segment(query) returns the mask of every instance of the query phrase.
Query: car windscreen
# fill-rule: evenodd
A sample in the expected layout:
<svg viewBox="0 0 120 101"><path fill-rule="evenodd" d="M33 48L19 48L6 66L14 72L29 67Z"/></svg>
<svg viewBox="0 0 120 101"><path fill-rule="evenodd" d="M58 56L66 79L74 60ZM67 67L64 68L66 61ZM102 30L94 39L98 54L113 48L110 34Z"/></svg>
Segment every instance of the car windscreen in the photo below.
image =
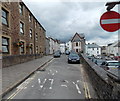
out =
<svg viewBox="0 0 120 101"><path fill-rule="evenodd" d="M80 57L76 54L70 54L70 57Z"/></svg>

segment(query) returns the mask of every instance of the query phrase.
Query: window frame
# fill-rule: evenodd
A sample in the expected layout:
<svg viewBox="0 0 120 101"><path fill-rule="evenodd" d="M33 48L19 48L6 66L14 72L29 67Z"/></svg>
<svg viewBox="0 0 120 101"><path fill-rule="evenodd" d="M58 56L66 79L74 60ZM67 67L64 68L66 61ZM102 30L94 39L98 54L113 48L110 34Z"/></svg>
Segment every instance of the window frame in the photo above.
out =
<svg viewBox="0 0 120 101"><path fill-rule="evenodd" d="M37 42L38 40L38 33L35 34L36 40Z"/></svg>
<svg viewBox="0 0 120 101"><path fill-rule="evenodd" d="M20 3L19 6L19 11L20 15L23 15L23 4Z"/></svg>
<svg viewBox="0 0 120 101"><path fill-rule="evenodd" d="M7 51L9 52L3 52L3 48L2 50L2 53L5 54L10 54L10 42L9 44L10 40L9 42L10 39L6 37L2 36L2 39L3 40L3 38L6 39L7 39L7 44L9 45L4 45L3 42L2 40L2 46L2 47L5 46L7 47Z"/></svg>
<svg viewBox="0 0 120 101"><path fill-rule="evenodd" d="M76 46L78 46L78 42L76 42Z"/></svg>
<svg viewBox="0 0 120 101"><path fill-rule="evenodd" d="M9 27L9 18L8 20L9 16L9 13L6 9L2 8L2 14L4 10L5 14L7 15L5 16L3 16L3 13L1 17L3 18L0 20L2 20L2 24L8 27ZM3 23L3 20L2 19L6 20L6 23L8 24Z"/></svg>
<svg viewBox="0 0 120 101"><path fill-rule="evenodd" d="M29 22L32 22L32 16L29 12L29 17L28 15L29 19Z"/></svg>
<svg viewBox="0 0 120 101"><path fill-rule="evenodd" d="M20 41L24 44L20 47L20 54L24 54L25 52L25 43L26 42ZM21 52L22 48L23 50L23 52Z"/></svg>
<svg viewBox="0 0 120 101"><path fill-rule="evenodd" d="M20 26L19 24L20 28L20 34L23 35L24 35L24 23L20 21ZM22 29L23 32L21 32ZM22 28L21 26L22 24Z"/></svg>
<svg viewBox="0 0 120 101"><path fill-rule="evenodd" d="M38 46L36 46L36 54L38 54Z"/></svg>
<svg viewBox="0 0 120 101"><path fill-rule="evenodd" d="M31 40L32 38L32 29L29 30L29 36Z"/></svg>

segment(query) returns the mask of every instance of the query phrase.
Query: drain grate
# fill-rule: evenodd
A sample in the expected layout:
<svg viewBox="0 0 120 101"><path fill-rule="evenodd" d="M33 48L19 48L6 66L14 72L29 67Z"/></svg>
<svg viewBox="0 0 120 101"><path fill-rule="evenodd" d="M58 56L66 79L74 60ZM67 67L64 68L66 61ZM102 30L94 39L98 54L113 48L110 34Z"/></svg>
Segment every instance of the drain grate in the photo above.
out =
<svg viewBox="0 0 120 101"><path fill-rule="evenodd" d="M42 71L43 72L47 70L45 69L39 69L36 71Z"/></svg>

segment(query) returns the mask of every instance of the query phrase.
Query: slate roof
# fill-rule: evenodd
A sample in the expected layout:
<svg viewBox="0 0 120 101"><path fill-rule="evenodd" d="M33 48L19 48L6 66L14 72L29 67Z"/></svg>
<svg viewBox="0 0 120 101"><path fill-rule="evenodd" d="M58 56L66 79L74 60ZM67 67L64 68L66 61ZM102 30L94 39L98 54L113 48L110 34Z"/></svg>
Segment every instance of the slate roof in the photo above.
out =
<svg viewBox="0 0 120 101"><path fill-rule="evenodd" d="M81 40L85 38L85 35L83 33L79 34L76 32L74 36L72 37L71 42L78 42L83 41ZM77 36L78 36L78 37L77 38Z"/></svg>
<svg viewBox="0 0 120 101"><path fill-rule="evenodd" d="M96 44L87 44L87 47L90 48L100 48L100 46Z"/></svg>

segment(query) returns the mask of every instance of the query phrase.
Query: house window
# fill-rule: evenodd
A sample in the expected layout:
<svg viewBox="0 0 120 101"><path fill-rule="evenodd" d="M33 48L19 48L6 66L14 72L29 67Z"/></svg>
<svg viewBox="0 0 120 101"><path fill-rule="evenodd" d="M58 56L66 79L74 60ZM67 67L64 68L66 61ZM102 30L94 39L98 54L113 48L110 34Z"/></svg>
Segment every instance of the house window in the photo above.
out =
<svg viewBox="0 0 120 101"><path fill-rule="evenodd" d="M76 42L76 46L78 46L78 42Z"/></svg>
<svg viewBox="0 0 120 101"><path fill-rule="evenodd" d="M33 21L32 20L32 17L30 13L29 15L29 22Z"/></svg>
<svg viewBox="0 0 120 101"><path fill-rule="evenodd" d="M30 29L29 33L31 40L32 38L32 30Z"/></svg>
<svg viewBox="0 0 120 101"><path fill-rule="evenodd" d="M36 53L38 53L38 46L36 46Z"/></svg>
<svg viewBox="0 0 120 101"><path fill-rule="evenodd" d="M20 48L20 53L24 53L24 42L20 41L22 42L22 44Z"/></svg>
<svg viewBox="0 0 120 101"><path fill-rule="evenodd" d="M92 48L93 50L95 49L93 48Z"/></svg>
<svg viewBox="0 0 120 101"><path fill-rule="evenodd" d="M20 24L20 34L24 34L24 25L21 21Z"/></svg>
<svg viewBox="0 0 120 101"><path fill-rule="evenodd" d="M36 41L38 41L38 34L36 32Z"/></svg>
<svg viewBox="0 0 120 101"><path fill-rule="evenodd" d="M20 15L23 15L23 5L21 4L19 4L19 11Z"/></svg>
<svg viewBox="0 0 120 101"><path fill-rule="evenodd" d="M78 52L78 49L76 49L76 52Z"/></svg>
<svg viewBox="0 0 120 101"><path fill-rule="evenodd" d="M8 12L4 9L2 9L2 24L6 25L7 27L8 25Z"/></svg>
<svg viewBox="0 0 120 101"><path fill-rule="evenodd" d="M5 53L9 54L9 38L3 37L2 38L2 52Z"/></svg>

